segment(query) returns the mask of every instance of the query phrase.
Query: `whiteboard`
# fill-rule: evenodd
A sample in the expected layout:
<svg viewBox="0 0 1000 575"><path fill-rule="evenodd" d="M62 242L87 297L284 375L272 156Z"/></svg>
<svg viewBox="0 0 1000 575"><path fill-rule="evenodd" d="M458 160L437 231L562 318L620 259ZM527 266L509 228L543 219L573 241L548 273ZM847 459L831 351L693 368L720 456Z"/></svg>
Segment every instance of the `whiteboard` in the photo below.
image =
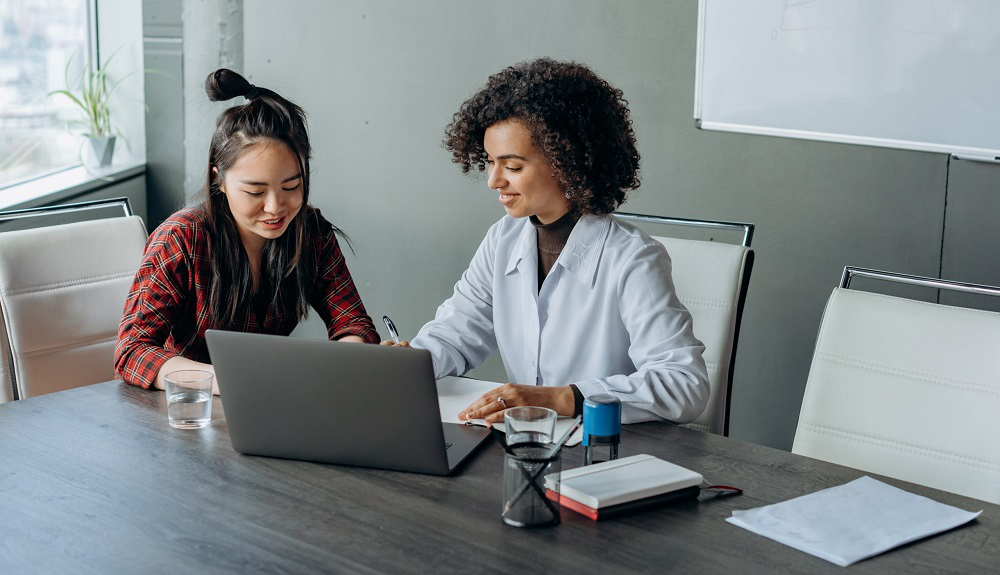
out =
<svg viewBox="0 0 1000 575"><path fill-rule="evenodd" d="M1000 160L1000 0L700 0L695 93L695 120L700 128L948 153L971 158Z"/></svg>

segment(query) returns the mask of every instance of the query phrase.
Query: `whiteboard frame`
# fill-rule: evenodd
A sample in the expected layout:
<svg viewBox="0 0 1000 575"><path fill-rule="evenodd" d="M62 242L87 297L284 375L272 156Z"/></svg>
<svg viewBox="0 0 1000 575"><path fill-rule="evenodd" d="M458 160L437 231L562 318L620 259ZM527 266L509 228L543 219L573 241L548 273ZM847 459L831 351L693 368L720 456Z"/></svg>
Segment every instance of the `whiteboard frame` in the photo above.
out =
<svg viewBox="0 0 1000 575"><path fill-rule="evenodd" d="M698 0L694 106L695 127L699 129L809 140L870 146L916 151L949 154L961 159L1000 163L1000 149L960 146L913 141L850 135L836 133L778 128L746 124L706 121L702 120L702 99L704 75L704 49L706 22L706 4L708 0Z"/></svg>

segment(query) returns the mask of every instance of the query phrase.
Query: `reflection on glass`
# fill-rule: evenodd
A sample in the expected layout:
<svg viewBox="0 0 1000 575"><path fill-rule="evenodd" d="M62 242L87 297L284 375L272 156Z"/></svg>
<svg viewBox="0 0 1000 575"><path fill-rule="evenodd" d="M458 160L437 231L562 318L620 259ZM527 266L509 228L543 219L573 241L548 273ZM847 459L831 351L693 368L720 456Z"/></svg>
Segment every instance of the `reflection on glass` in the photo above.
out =
<svg viewBox="0 0 1000 575"><path fill-rule="evenodd" d="M66 98L46 96L51 91L64 88L66 67L72 56L71 79L78 77L87 55L87 0L3 0L0 4L0 188L20 180L80 163L80 138L67 132L66 122L77 118L78 114Z"/></svg>

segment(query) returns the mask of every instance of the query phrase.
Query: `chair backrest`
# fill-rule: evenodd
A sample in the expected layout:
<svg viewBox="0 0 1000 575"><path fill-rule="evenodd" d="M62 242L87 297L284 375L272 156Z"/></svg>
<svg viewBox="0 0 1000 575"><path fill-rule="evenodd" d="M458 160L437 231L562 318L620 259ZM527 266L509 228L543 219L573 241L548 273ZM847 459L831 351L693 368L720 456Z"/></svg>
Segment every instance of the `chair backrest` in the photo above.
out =
<svg viewBox="0 0 1000 575"><path fill-rule="evenodd" d="M0 403L11 401L15 398L13 380L11 376L11 371L12 359L4 327L4 322L0 313Z"/></svg>
<svg viewBox="0 0 1000 575"><path fill-rule="evenodd" d="M848 289L851 276L858 275L931 287L1000 295L1000 288L847 267L841 287L834 289L825 309L808 378L792 452L1000 504L1000 392L1000 314Z"/></svg>
<svg viewBox="0 0 1000 575"><path fill-rule="evenodd" d="M738 245L717 242L652 236L666 246L672 262L672 275L679 299L688 309L692 316L694 334L705 346L704 358L708 369L711 391L709 403L704 412L688 427L728 436L732 381L742 314L753 263L753 252L749 247L754 228L753 224L672 218L616 213L615 216L628 221L657 224L699 227L743 232L743 243Z"/></svg>
<svg viewBox="0 0 1000 575"><path fill-rule="evenodd" d="M140 216L127 216L0 233L0 322L11 363L6 370L12 379L9 398L19 399L113 379L113 351L127 293L141 259L147 235Z"/></svg>

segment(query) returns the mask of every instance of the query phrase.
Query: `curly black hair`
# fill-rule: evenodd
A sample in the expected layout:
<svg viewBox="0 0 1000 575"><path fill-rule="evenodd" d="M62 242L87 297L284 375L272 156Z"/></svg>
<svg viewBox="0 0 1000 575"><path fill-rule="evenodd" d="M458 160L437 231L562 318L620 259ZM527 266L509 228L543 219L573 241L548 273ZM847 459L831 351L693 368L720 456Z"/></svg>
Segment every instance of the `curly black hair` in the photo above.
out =
<svg viewBox="0 0 1000 575"><path fill-rule="evenodd" d="M483 144L486 129L495 124L509 120L520 120L530 130L533 144L549 164L570 200L571 210L578 214L606 215L625 201L626 191L639 187L639 157L627 102L622 93L582 64L542 58L511 66L492 76L481 90L463 103L445 130L444 146L452 153L453 159L466 174L475 166L480 172L486 169L488 157Z"/></svg>

